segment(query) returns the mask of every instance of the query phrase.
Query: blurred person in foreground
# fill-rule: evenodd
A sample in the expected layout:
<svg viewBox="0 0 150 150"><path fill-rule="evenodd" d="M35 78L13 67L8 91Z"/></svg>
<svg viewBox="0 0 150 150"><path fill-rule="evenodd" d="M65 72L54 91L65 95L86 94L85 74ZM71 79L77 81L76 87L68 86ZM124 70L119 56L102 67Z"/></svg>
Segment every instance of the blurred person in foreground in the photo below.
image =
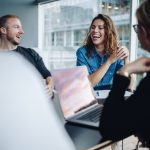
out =
<svg viewBox="0 0 150 150"><path fill-rule="evenodd" d="M89 78L94 88L94 90L98 90L109 89L111 88L114 75L123 65L129 63L129 52L127 48L118 44L117 32L115 28L114 24L112 20L109 16L103 14L99 14L95 17L94 17L91 23L87 37L86 37L84 45L78 49L76 54L77 56L77 66L81 66L84 65L87 67L89 74ZM129 90L133 90L134 86L133 77L131 77L131 83L128 88Z"/></svg>
<svg viewBox="0 0 150 150"><path fill-rule="evenodd" d="M101 123L99 128L102 135L105 140L120 140L129 136L134 135L138 137L140 142L141 142L143 147L150 147L150 120L149 122L150 116L150 98L149 100L150 92L150 58L143 57L138 59L133 62L126 65L115 75L113 84L112 89L104 105L104 108L100 120ZM142 48L149 52L150 52L150 7L149 9L150 4L150 0L145 0L139 7L136 12L136 15L138 23L139 24L133 25L135 31L141 44ZM142 73L148 73L141 81L136 90L134 94L130 96L126 101L124 98L124 94L130 82L129 77L133 72L137 74Z"/></svg>
<svg viewBox="0 0 150 150"><path fill-rule="evenodd" d="M22 37L22 36L24 33L21 22L18 16L12 15L6 15L0 17L0 51L11 51L19 53L25 57L29 62L35 66L35 67L40 73L44 79L44 80L46 87L47 92L51 97L52 95L53 85L53 81L51 75L51 74L44 64L43 60L42 59L37 52L32 49L19 46L18 45L20 44Z"/></svg>
<svg viewBox="0 0 150 150"><path fill-rule="evenodd" d="M1 72L0 75L0 121L1 119L0 128L0 150L62 150L75 150L75 147L69 136L64 128L64 124L62 124L58 115L56 112L52 101L49 101L49 98L45 91L45 87L42 81L43 79L37 69L22 56L17 53L12 52L0 52L0 61L1 59L0 68ZM18 69L19 73L16 71Z"/></svg>

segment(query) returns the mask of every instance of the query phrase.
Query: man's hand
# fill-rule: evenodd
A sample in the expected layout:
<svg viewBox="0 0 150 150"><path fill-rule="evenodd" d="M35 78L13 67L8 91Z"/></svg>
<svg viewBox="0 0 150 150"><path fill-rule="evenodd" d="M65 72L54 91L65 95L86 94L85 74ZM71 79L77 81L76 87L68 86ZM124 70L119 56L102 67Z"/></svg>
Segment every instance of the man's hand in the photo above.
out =
<svg viewBox="0 0 150 150"><path fill-rule="evenodd" d="M48 94L52 99L54 95L53 90L54 92L54 84L53 80L51 76L47 77L45 80L46 90Z"/></svg>
<svg viewBox="0 0 150 150"><path fill-rule="evenodd" d="M119 71L119 74L124 75L126 74L127 77L127 73L129 75L133 73L138 74L146 72L149 72L150 70L150 58L142 57L134 61L133 62L126 65Z"/></svg>

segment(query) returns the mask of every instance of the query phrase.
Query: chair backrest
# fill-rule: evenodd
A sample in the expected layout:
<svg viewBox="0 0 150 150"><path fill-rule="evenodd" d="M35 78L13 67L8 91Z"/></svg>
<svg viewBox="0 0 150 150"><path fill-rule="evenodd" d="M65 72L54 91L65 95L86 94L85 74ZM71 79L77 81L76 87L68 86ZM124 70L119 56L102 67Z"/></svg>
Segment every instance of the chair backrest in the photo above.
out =
<svg viewBox="0 0 150 150"><path fill-rule="evenodd" d="M56 113L53 105L51 101L46 94L42 78L35 68L26 60L21 56L13 52L0 52L0 61L1 59L0 68L1 71L0 76L0 122L1 120L0 127L0 150L58 150L62 149L67 150L76 150L71 140L66 132L62 123Z"/></svg>

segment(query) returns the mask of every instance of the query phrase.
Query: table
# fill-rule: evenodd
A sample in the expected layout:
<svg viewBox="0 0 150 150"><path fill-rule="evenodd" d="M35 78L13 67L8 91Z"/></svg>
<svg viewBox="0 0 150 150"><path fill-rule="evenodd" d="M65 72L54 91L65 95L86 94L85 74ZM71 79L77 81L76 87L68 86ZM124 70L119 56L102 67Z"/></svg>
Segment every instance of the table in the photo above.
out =
<svg viewBox="0 0 150 150"><path fill-rule="evenodd" d="M100 143L100 142L102 138L102 137L99 131L97 130L99 129L95 129L79 125L75 124L67 123L65 125L66 130L70 136L72 140L75 145L77 150L85 150L90 148Z"/></svg>
<svg viewBox="0 0 150 150"><path fill-rule="evenodd" d="M100 143L100 142L102 138L101 134L100 134L99 130L91 127L89 127L82 125L75 124L66 122L64 119L63 115L62 114L59 102L59 99L57 95L55 95L55 99L53 100L55 108L58 114L60 119L64 125L66 130L68 133L70 137L75 145L77 150L86 150Z"/></svg>
<svg viewBox="0 0 150 150"><path fill-rule="evenodd" d="M85 150L89 149L90 150L91 147L99 147L101 145L103 146L108 145L109 145L114 142L110 141L106 141L102 143L102 141L101 143L102 137L98 129L93 128L82 125L77 124L69 123L65 121L61 111L58 95L55 95L55 99L53 100L55 104L55 108L58 113L59 116L61 120L65 127L65 128L73 142L74 143L77 150ZM99 94L95 97L97 97L99 103L102 104L106 98L109 92L109 90L105 90L103 91L96 91L96 94ZM128 96L133 93L126 93L125 96L128 97ZM100 93L97 93L98 92Z"/></svg>

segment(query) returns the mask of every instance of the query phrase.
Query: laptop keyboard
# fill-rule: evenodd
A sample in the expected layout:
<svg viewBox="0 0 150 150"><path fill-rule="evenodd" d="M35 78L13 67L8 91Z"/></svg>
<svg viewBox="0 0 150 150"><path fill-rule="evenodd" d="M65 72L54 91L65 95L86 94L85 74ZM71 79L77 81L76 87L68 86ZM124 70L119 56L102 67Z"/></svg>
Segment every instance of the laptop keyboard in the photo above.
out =
<svg viewBox="0 0 150 150"><path fill-rule="evenodd" d="M89 112L78 118L78 120L90 121L94 122L98 122L102 111L102 107L99 107Z"/></svg>

